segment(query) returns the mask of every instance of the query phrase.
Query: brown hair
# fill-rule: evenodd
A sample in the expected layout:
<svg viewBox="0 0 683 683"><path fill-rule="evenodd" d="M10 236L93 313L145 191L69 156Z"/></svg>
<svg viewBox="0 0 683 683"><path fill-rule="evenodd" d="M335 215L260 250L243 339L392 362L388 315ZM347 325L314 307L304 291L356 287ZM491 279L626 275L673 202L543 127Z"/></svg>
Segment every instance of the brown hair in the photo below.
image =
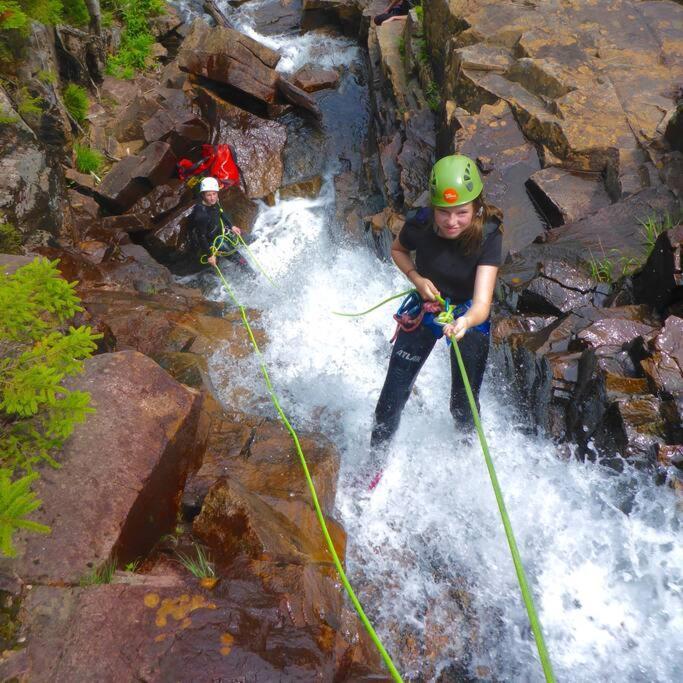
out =
<svg viewBox="0 0 683 683"><path fill-rule="evenodd" d="M474 255L481 249L483 242L483 227L492 217L497 216L497 211L489 206L485 201L482 195L480 195L473 200L474 215L470 225L457 239L462 246L464 253L468 255ZM502 222L498 228L502 233Z"/></svg>

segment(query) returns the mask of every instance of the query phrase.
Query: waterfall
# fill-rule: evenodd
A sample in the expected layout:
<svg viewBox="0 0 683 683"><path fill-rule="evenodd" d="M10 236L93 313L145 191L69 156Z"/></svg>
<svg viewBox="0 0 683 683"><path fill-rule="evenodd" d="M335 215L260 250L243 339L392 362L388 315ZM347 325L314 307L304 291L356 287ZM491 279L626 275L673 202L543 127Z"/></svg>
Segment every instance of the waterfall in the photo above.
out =
<svg viewBox="0 0 683 683"><path fill-rule="evenodd" d="M322 94L324 142L310 154L323 154L327 164L322 191L316 199L293 199L260 208L251 249L278 286L235 274L228 263L223 267L243 304L260 312L259 322L269 340L262 350L283 408L297 428L323 431L336 445L343 461L336 508L348 534L347 568L358 595L402 673L414 680L436 680L452 661L468 653L471 678L540 682L542 674L479 444L468 445L457 436L448 411L450 372L445 343L440 342L421 372L397 436L387 453L384 477L372 495L367 490L367 465L372 414L384 377L391 347L393 304L355 320L332 315L331 310L362 310L409 285L392 264L381 262L366 246L346 235L334 221L334 177L344 156L360 174L360 156L346 148L350 141L359 146L369 124L362 52L352 42L322 34L260 37L251 26L254 14L267 0L251 0L239 10L240 29L283 53L280 68L288 72L308 63L344 70L338 91ZM596 464L563 458L552 442L526 434L514 405L506 404L500 381L489 373L482 389L482 418L558 681L683 681L683 547L675 497L668 488L655 486L651 475L628 467L621 474ZM234 359L218 352L211 360L211 376L231 407L274 417L254 357ZM211 297L224 299L217 280Z"/></svg>

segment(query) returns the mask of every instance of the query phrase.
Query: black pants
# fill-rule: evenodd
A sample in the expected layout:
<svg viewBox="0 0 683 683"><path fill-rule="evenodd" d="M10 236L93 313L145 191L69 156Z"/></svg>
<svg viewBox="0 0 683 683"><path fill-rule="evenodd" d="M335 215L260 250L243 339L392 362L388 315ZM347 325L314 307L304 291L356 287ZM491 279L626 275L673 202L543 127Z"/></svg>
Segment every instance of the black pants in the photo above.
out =
<svg viewBox="0 0 683 683"><path fill-rule="evenodd" d="M398 429L402 412L418 374L437 341L430 330L422 326L413 332L408 333L401 330L394 345L385 382L376 407L374 424L371 439L372 447L379 446L392 437ZM479 409L479 392L482 382L489 351L489 336L475 329L469 329L459 344L461 353L475 399ZM469 434L474 430L474 424L469 404L454 350L450 349L451 372L451 387L450 410L458 430Z"/></svg>

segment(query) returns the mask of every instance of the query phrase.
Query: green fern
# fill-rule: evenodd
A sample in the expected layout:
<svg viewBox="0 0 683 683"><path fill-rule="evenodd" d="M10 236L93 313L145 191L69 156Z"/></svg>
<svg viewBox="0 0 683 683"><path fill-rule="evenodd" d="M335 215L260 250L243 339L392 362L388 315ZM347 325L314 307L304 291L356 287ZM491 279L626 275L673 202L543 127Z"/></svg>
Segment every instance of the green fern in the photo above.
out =
<svg viewBox="0 0 683 683"><path fill-rule="evenodd" d="M12 541L13 532L19 529L25 529L37 533L45 534L50 532L49 527L25 518L39 507L42 503L30 489L32 482L37 478L38 474L30 474L13 481L11 479L11 472L7 469L0 469L0 553L12 557L17 554Z"/></svg>

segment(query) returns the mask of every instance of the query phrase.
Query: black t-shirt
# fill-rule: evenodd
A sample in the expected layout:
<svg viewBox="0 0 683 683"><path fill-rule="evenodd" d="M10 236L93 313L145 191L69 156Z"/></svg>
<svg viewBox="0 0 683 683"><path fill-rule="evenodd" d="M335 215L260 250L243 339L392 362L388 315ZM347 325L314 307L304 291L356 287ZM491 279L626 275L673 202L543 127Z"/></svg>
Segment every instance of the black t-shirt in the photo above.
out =
<svg viewBox="0 0 683 683"><path fill-rule="evenodd" d="M190 236L190 240L194 247L203 254L208 254L211 245L216 237L222 233L221 220L221 216L226 231L230 229L232 225L228 217L218 203L209 206L200 201L194 207L188 219L188 227Z"/></svg>
<svg viewBox="0 0 683 683"><path fill-rule="evenodd" d="M459 239L446 239L437 235L432 209L419 209L414 216L409 216L398 237L402 246L411 251L415 251L415 265L419 274L432 281L444 298L449 298L452 303L461 303L471 299L473 295L477 266L482 265L500 266L502 261L502 234L499 221L495 218L490 219L483 227L482 245L478 251L470 255L464 253Z"/></svg>

